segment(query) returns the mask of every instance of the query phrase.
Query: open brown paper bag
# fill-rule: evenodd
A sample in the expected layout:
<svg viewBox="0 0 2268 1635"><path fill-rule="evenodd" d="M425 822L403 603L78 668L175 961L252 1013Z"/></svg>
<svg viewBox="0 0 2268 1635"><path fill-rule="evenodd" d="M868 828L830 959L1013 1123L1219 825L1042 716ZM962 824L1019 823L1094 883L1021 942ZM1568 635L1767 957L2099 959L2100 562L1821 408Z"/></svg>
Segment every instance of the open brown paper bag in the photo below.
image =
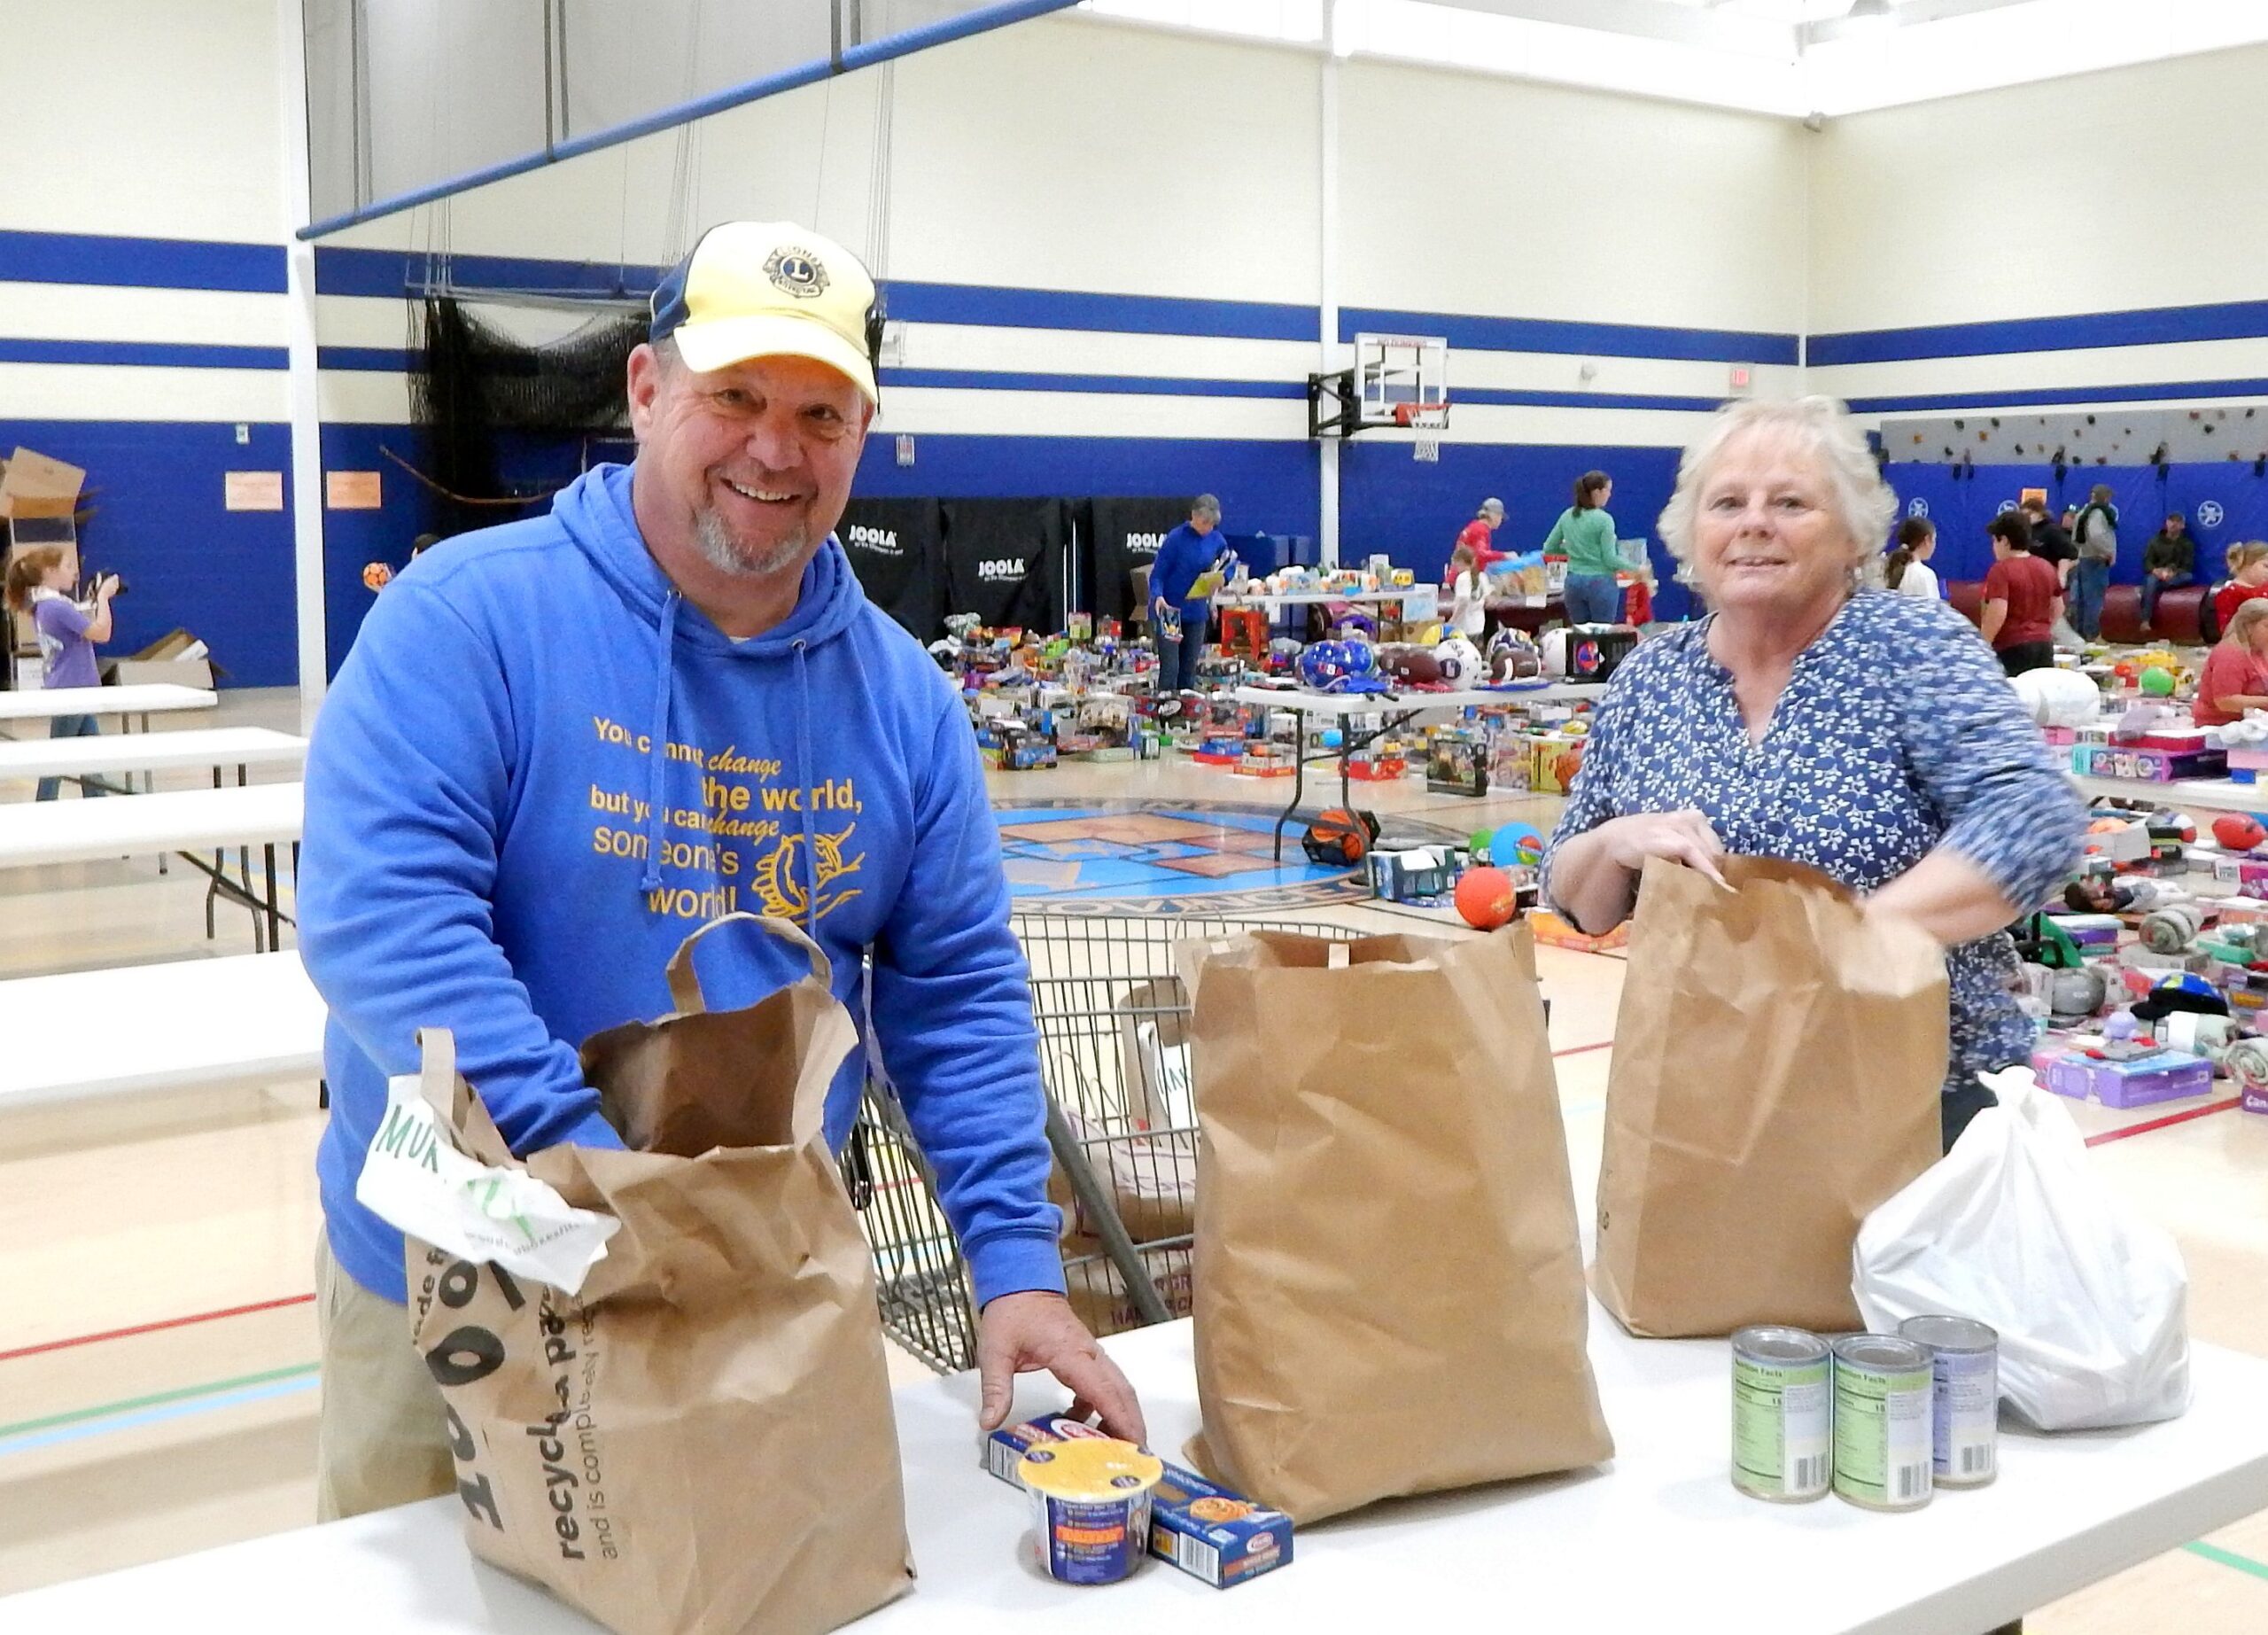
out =
<svg viewBox="0 0 2268 1635"><path fill-rule="evenodd" d="M1394 1496L1590 1466L1612 1455L1585 1347L1588 1314L1565 1138L1528 932L1518 926L1486 938L1450 941L1396 935L1342 943L1267 931L1208 946L1194 971L1193 1060L1200 1127L1193 1316L1203 1432L1189 1451L1200 1469L1304 1523Z"/></svg>
<svg viewBox="0 0 2268 1635"><path fill-rule="evenodd" d="M1692 869L1657 859L1644 867L1634 918L1607 1095L1593 1282L1601 1302L1634 1334L1651 1336L1722 1335L1750 1323L1783 1323L1831 1333L1862 1326L1851 1290L1852 1245L1863 1218L1941 1156L1940 1093L1947 1068L1947 983L1942 951L1919 930L1868 922L1850 891L1801 864L1735 856L1722 860L1730 893Z"/></svg>
<svg viewBox="0 0 2268 1635"><path fill-rule="evenodd" d="M792 925L740 915L804 949L813 974L744 1010L704 1015L688 963L694 936L671 963L672 987L683 1014L597 1035L585 1051L592 1080L639 1132L693 1143L724 1131L736 1142L690 1155L553 1147L524 1166L576 1206L614 1215L622 1226L574 1297L410 1242L408 1260L415 1340L443 1390L471 1547L494 1565L536 1582L622 1635L813 1635L845 1623L909 1591L914 1577L904 1525L901 1470L869 1252L820 1128L827 1085L858 1039L849 1015L830 995L827 957ZM473 1090L455 1074L449 1035L426 1033L424 1094L469 1155L494 1166L514 1163Z"/></svg>

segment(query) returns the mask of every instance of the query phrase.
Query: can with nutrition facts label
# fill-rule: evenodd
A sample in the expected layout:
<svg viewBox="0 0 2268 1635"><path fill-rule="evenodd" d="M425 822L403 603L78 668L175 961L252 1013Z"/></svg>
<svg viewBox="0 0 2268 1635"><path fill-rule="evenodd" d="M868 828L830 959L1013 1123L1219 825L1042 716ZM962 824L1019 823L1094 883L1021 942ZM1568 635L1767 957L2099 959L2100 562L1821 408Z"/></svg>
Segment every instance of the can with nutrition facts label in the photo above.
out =
<svg viewBox="0 0 2268 1635"><path fill-rule="evenodd" d="M1775 1502L1807 1502L1825 1496L1831 1478L1831 1356L1827 1343L1806 1331L1789 1327L1757 1326L1741 1329L1731 1336L1733 1367L1732 1483L1744 1494Z"/></svg>
<svg viewBox="0 0 2268 1635"><path fill-rule="evenodd" d="M1911 1510L1927 1504L1933 1494L1933 1379L1931 1354L1927 1346L1894 1335L1857 1335L1834 1342L1834 1490L1840 1498L1862 1507L1888 1511Z"/></svg>
<svg viewBox="0 0 2268 1635"><path fill-rule="evenodd" d="M1934 1483L1943 1487L1983 1486L1997 1475L1998 1398L1997 1331L1984 1323L1955 1316L1932 1314L1910 1318L1899 1325L1900 1336L1926 1346L1931 1353L1934 1384L1933 1421Z"/></svg>

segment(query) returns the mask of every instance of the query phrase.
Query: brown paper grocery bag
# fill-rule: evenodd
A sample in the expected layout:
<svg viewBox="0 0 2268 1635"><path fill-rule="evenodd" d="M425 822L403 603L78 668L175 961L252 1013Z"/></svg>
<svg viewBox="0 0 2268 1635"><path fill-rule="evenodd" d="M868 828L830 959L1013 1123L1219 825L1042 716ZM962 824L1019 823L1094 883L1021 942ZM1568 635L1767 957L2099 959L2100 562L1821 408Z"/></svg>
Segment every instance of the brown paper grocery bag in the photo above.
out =
<svg viewBox="0 0 2268 1635"><path fill-rule="evenodd" d="M1645 865L1634 918L1607 1094L1593 1281L1601 1302L1635 1335L1722 1335L1750 1323L1783 1323L1831 1333L1862 1327L1851 1291L1852 1242L1864 1217L1940 1157L1940 1094L1947 1066L1947 981L1941 950L1918 930L1868 923L1850 891L1811 868L1776 860L1730 857L1722 863L1731 893L1685 867L1657 860Z"/></svg>
<svg viewBox="0 0 2268 1635"><path fill-rule="evenodd" d="M1195 1349L1203 1430L1189 1452L1203 1471L1305 1523L1386 1498L1593 1465L1613 1452L1585 1351L1587 1307L1565 1137L1528 933L1523 925L1464 941L1394 936L1345 942L1261 932L1209 946L1194 971L1193 1062L1200 1133L1194 1273Z"/></svg>
<svg viewBox="0 0 2268 1635"><path fill-rule="evenodd" d="M899 1460L868 1250L821 1132L826 1088L857 1037L848 1015L828 994L826 956L792 925L765 920L764 929L804 948L813 975L741 1012L703 1014L681 952L671 970L682 1015L596 1036L586 1052L591 1078L638 1129L692 1144L718 1131L735 1141L693 1155L556 1147L534 1155L525 1167L576 1206L616 1216L621 1227L574 1296L410 1242L408 1267L415 1339L443 1390L471 1547L488 1561L540 1584L622 1635L783 1635L833 1630L912 1588ZM427 1034L425 1094L468 1154L494 1166L513 1162L475 1093L454 1073L447 1036Z"/></svg>

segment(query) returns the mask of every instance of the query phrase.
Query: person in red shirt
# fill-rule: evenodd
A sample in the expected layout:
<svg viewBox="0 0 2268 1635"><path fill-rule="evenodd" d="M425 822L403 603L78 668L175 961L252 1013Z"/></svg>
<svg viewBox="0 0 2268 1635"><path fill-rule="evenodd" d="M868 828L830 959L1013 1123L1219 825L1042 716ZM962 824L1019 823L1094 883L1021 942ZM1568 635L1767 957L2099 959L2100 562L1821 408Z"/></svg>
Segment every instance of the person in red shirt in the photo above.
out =
<svg viewBox="0 0 2268 1635"><path fill-rule="evenodd" d="M2213 597L2217 628L2225 633L2238 606L2249 600L2268 596L2268 542L2251 541L2231 547L2225 556L2231 579L2218 588Z"/></svg>
<svg viewBox="0 0 2268 1635"><path fill-rule="evenodd" d="M2222 726L2241 720L2249 710L2268 710L2268 599L2254 598L2239 604L2227 623L2221 639L2207 656L2193 705L2193 722L2201 727Z"/></svg>
<svg viewBox="0 0 2268 1635"><path fill-rule="evenodd" d="M1984 580L1981 630L2010 677L2054 664L2053 630L2062 611L2062 588L2054 566L2031 555L2030 524L2020 511L2010 510L1996 516L1988 527L1996 561Z"/></svg>
<svg viewBox="0 0 2268 1635"><path fill-rule="evenodd" d="M1504 519L1504 506L1500 499L1492 497L1484 501L1475 517L1458 534L1455 544L1471 549L1474 560L1473 571L1483 574L1493 563L1503 559L1510 554L1493 548L1493 535Z"/></svg>

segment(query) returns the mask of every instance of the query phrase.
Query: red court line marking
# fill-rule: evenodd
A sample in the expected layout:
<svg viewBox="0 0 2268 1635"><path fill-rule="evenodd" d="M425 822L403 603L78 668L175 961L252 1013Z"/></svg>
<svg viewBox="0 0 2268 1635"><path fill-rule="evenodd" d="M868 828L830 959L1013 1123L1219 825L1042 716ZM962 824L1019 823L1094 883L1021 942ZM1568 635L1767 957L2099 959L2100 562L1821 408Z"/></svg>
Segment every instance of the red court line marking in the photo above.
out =
<svg viewBox="0 0 2268 1635"><path fill-rule="evenodd" d="M2226 1100L2099 1133L2086 1138L2085 1144L2090 1148L2225 1111L2241 1105L2241 1097L2233 1097Z"/></svg>
<svg viewBox="0 0 2268 1635"><path fill-rule="evenodd" d="M312 1303L315 1297L313 1292L44 1343L0 1352L0 1362L77 1347L91 1343L159 1332L219 1320Z"/></svg>
<svg viewBox="0 0 2268 1635"><path fill-rule="evenodd" d="M1612 1047L1615 1040L1609 1039L1553 1051L1552 1055L1555 1059Z"/></svg>

